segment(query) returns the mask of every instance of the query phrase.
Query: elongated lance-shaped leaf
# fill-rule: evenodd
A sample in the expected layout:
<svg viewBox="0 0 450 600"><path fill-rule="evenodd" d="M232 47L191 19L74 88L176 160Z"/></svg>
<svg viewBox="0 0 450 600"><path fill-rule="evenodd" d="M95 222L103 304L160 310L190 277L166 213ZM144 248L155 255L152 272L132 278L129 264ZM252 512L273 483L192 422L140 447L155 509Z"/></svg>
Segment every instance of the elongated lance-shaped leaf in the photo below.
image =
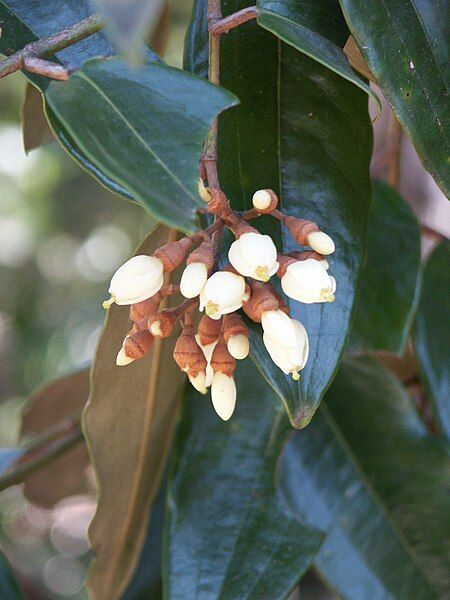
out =
<svg viewBox="0 0 450 600"><path fill-rule="evenodd" d="M257 5L259 10L258 19L259 24L273 33L283 41L314 59L359 87L373 98L380 113L382 108L379 99L367 83L353 71L343 50L349 34L344 18L340 9L338 0L318 0L314 3L308 4L300 4L294 0L258 0Z"/></svg>
<svg viewBox="0 0 450 600"><path fill-rule="evenodd" d="M363 272L360 291L352 325L349 350L358 353L377 351L384 351L400 354L404 352L413 318L418 296L421 255L421 245L419 224L412 210L398 194L385 183L378 181L373 184L373 201L369 212L367 260Z"/></svg>
<svg viewBox="0 0 450 600"><path fill-rule="evenodd" d="M368 597L378 600L389 598L426 600L448 597L450 549L448 538L450 508L447 492L450 474L450 461L444 444L427 432L406 392L392 374L372 358L345 360L328 392L316 418L309 428L294 435L287 444L281 463L280 479L284 497L290 509L306 522L327 532L327 536L314 562L323 577L344 599L355 600Z"/></svg>
<svg viewBox="0 0 450 600"><path fill-rule="evenodd" d="M212 122L218 113L236 104L237 100L232 94L191 74L156 63L149 63L142 67L132 67L118 59L98 60L92 59L67 82L52 82L46 93L47 101L78 146L97 168L122 185L154 215L166 223L191 233L196 230L196 210L204 204L197 193L198 164L205 136Z"/></svg>
<svg viewBox="0 0 450 600"><path fill-rule="evenodd" d="M140 557L152 504L158 490L171 439L183 377L171 357L175 340L156 341L147 357L126 366L116 367L116 357L125 336L131 328L128 306L114 306L110 309L98 347L92 370L91 394L83 415L83 428L99 485L98 508L88 532L95 557L91 563L87 585L93 600L118 600L127 588ZM137 254L151 254L164 243L175 240L174 232L160 226L142 243Z"/></svg>
<svg viewBox="0 0 450 600"><path fill-rule="evenodd" d="M450 241L446 240L437 246L429 258L425 267L421 293L415 326L414 343L421 374L421 379L425 385L428 400L432 408L441 433L450 441L450 345L449 341L450 303L449 291L450 287Z"/></svg>
<svg viewBox="0 0 450 600"><path fill-rule="evenodd" d="M290 303L291 314L305 325L310 339L310 356L299 383L286 376L271 362L259 335L252 339L252 353L261 371L287 405L291 423L300 429L308 424L335 372L345 345L360 270L364 255L368 211L371 195L371 187L368 174L372 141L370 122L367 111L367 95L358 87L315 60L287 45L252 21L224 35L221 44L221 84L241 98L241 105L221 117L219 123L219 171L221 183L234 208L250 208L252 195L257 189L270 188L280 194L282 210L293 216L313 220L336 241L336 253L329 257L330 273L337 278L336 301L332 304L301 305L295 302ZM198 2L195 8L193 25L187 38L186 66L204 76L206 51L204 3ZM299 249L285 230L281 242L280 229L274 218L255 220L255 225L271 235L283 251ZM241 1L222 2L224 15L242 8L249 3ZM341 19L339 6L335 18Z"/></svg>
<svg viewBox="0 0 450 600"><path fill-rule="evenodd" d="M240 363L236 373L238 399L235 413L227 423L221 421L206 398L193 391L188 391L174 449L169 491L165 541L165 593L170 599L199 598L230 599L235 598L280 600L286 598L310 563L321 542L322 535L314 529L306 527L283 511L275 493L275 468L282 445L290 428L288 419L276 396L251 364Z"/></svg>
<svg viewBox="0 0 450 600"><path fill-rule="evenodd" d="M446 195L450 195L450 163L448 159L450 151L449 89L450 73L448 56L449 40L450 4L445 0L424 1L410 0L340 0L346 20L370 70L392 106L395 113L415 147L417 153Z"/></svg>
<svg viewBox="0 0 450 600"><path fill-rule="evenodd" d="M0 0L0 20L3 24L0 39L0 52L5 54L21 50L25 45L63 30L90 16L93 10L88 0L55 0L50 3L33 0ZM63 126L47 107L47 118L57 138L73 159L102 184L112 191L128 199L132 199L130 193L99 171L80 150L65 130ZM60 52L51 59L73 69L81 67L86 60L95 56L109 56L114 52L112 47L101 32L97 33ZM49 79L25 71L24 74L43 94L50 83Z"/></svg>

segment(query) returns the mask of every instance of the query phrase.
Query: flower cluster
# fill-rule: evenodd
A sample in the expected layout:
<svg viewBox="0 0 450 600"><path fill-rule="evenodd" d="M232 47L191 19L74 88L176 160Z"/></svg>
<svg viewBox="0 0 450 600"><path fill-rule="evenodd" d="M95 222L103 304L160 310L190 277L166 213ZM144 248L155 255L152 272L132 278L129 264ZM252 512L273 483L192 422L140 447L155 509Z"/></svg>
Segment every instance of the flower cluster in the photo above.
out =
<svg viewBox="0 0 450 600"><path fill-rule="evenodd" d="M106 309L114 302L120 305L130 305L130 318L134 324L117 355L117 365L126 365L144 356L156 340L170 336L177 322L181 323L182 331L176 343L173 355L177 364L198 391L205 394L210 387L213 406L221 419L228 420L233 413L236 401L236 388L233 376L237 360L245 359L249 353L249 331L242 318L237 312L240 308L252 322L261 324L264 344L273 362L285 373L297 380L308 359L309 346L307 332L300 322L290 317L288 306L270 282L271 277L278 275L284 295L303 304L333 302L337 283L328 273L329 266L325 257L335 250L333 240L313 222L288 216L277 209L278 199L273 190L258 190L253 196L253 209L242 213L233 211L223 193L217 189L207 189L199 179L199 194L207 203L207 212L215 215L214 223L204 230L161 247L151 256L140 255L132 258L119 268L112 278L109 290L111 297L104 305ZM270 214L281 221L300 246L309 246L311 250L279 254L270 236L260 233L247 222L262 214ZM228 252L229 263L219 271L217 257L223 227L227 227L236 237ZM165 274L173 271L186 262L179 284L164 285ZM160 308L167 296L180 293L186 300L176 308ZM193 312L197 306L204 313L195 329Z"/></svg>

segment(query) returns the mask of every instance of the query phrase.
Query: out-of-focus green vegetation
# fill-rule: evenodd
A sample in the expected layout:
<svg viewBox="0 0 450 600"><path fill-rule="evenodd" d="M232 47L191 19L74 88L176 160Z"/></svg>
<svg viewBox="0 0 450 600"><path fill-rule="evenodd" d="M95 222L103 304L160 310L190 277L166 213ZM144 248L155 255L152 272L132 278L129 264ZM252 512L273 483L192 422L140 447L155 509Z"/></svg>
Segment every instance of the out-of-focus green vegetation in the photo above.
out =
<svg viewBox="0 0 450 600"><path fill-rule="evenodd" d="M55 142L26 154L23 149L20 116L25 90L25 78L19 73L0 80L0 433L0 446L14 445L17 441L21 411L27 397L36 386L87 363L92 359L104 316L102 301L107 295L108 280L116 268L128 258L154 223L141 207L111 194L77 166ZM89 557L85 533L95 506L94 497L81 496L67 499L51 511L35 507L24 500L18 486L0 494L0 545L12 562L30 598L70 598L80 600L87 596L82 588ZM169 3L171 15L169 33L164 58L172 66L181 66L183 38L190 12L191 2L176 0Z"/></svg>

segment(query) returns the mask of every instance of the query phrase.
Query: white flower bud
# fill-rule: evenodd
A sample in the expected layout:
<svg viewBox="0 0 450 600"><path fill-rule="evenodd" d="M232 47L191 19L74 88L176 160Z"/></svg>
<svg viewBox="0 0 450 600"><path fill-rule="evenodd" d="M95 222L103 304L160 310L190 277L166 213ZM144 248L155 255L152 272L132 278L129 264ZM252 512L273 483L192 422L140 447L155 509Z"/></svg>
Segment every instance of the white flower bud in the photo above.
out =
<svg viewBox="0 0 450 600"><path fill-rule="evenodd" d="M275 274L278 269L279 265L277 261L277 251L272 239L267 235L263 235L256 233L250 232L244 234L231 245L228 256L231 264L241 275L248 276L261 281L267 282L271 276Z"/></svg>
<svg viewBox="0 0 450 600"><path fill-rule="evenodd" d="M227 343L227 348L232 357L239 360L245 359L248 356L250 347L248 337L243 334L231 335Z"/></svg>
<svg viewBox="0 0 450 600"><path fill-rule="evenodd" d="M112 298L104 303L104 307L107 308L114 302L120 305L130 305L140 302L149 298L158 292L161 288L163 284L163 264L158 258L144 255L139 255L130 259L120 267L112 277L109 289Z"/></svg>
<svg viewBox="0 0 450 600"><path fill-rule="evenodd" d="M211 196L209 192L207 190L201 177L199 177L198 180L198 193L200 197L203 201L207 203L211 200Z"/></svg>
<svg viewBox="0 0 450 600"><path fill-rule="evenodd" d="M216 372L213 377L211 389L211 397L214 408L219 417L225 421L229 420L234 411L236 400L236 386L233 378L221 372Z"/></svg>
<svg viewBox="0 0 450 600"><path fill-rule="evenodd" d="M206 345L202 345L201 343L199 334L195 334L195 339L197 343L202 350L207 361L206 375L205 382L205 387L209 387L211 386L214 373L210 363L211 363L212 354L217 343L217 340L210 344Z"/></svg>
<svg viewBox="0 0 450 600"><path fill-rule="evenodd" d="M331 237L325 233L320 231L316 231L309 234L307 239L310 246L313 250L323 255L327 255L332 254L335 250L335 245Z"/></svg>
<svg viewBox="0 0 450 600"><path fill-rule="evenodd" d="M293 319L292 321L295 330L296 340L295 348L289 349L283 348L278 344L269 336L265 332L263 335L263 340L267 350L274 363L286 374L291 373L294 380L298 380L300 376L297 372L305 367L308 358L309 350L309 345L307 333L303 325L299 322Z"/></svg>
<svg viewBox="0 0 450 600"><path fill-rule="evenodd" d="M287 314L280 310L272 310L263 312L261 319L261 324L266 335L274 340L273 341L282 347L287 348L294 348L296 343L296 334L292 319Z"/></svg>
<svg viewBox="0 0 450 600"><path fill-rule="evenodd" d="M180 290L182 295L186 298L193 298L199 295L205 285L207 278L207 269L204 263L195 262L187 265L183 272L180 283Z"/></svg>
<svg viewBox="0 0 450 600"><path fill-rule="evenodd" d="M295 262L288 266L284 275L281 280L281 286L286 295L293 299L304 303L331 302L335 299L334 293L336 289L336 283L334 278L329 276L327 272L319 262L313 259L306 259L308 260Z"/></svg>
<svg viewBox="0 0 450 600"><path fill-rule="evenodd" d="M200 371L197 376L193 377L195 376L188 375L190 382L196 390L200 392L202 394L206 394L207 392L206 379L206 373L201 371Z"/></svg>
<svg viewBox="0 0 450 600"><path fill-rule="evenodd" d="M240 276L230 272L224 271L218 271L211 276L207 281L200 295L200 311L205 310L206 314L212 319L217 320L224 314L228 314L237 310L242 307L242 299L245 293L245 280Z"/></svg>
<svg viewBox="0 0 450 600"><path fill-rule="evenodd" d="M271 197L267 190L258 190L253 194L252 201L255 208L259 210L263 210L267 209L270 205L272 201Z"/></svg>
<svg viewBox="0 0 450 600"><path fill-rule="evenodd" d="M128 356L125 352L125 348L123 346L119 351L116 358L116 365L120 366L124 366L129 364L136 360Z"/></svg>

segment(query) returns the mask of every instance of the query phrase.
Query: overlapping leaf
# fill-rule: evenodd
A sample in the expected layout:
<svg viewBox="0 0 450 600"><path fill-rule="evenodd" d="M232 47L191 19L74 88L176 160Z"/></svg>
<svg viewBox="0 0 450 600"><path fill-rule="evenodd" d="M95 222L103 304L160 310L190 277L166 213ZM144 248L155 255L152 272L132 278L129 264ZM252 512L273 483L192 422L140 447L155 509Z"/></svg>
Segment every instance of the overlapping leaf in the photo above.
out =
<svg viewBox="0 0 450 600"><path fill-rule="evenodd" d="M196 210L203 204L197 193L198 164L205 136L216 114L238 103L237 99L230 93L188 73L156 63L149 63L142 67L132 67L118 59L90 61L67 82L52 82L46 93L47 102L78 146L97 168L127 189L153 214L163 221L191 233L196 229Z"/></svg>
<svg viewBox="0 0 450 600"><path fill-rule="evenodd" d="M261 371L287 403L292 425L302 427L308 424L337 367L346 339L360 269L364 253L367 217L371 193L368 171L371 148L371 132L367 109L367 96L357 87L321 64L282 42L253 22L249 22L227 34L221 44L221 83L240 98L241 104L221 117L219 128L219 166L221 183L234 208L242 209L250 207L254 190L270 187L281 195L281 207L287 214L315 221L335 239L337 251L330 259L331 271L338 281L337 301L330 305L307 305L291 304L292 315L303 322L309 333L311 351L309 360L299 383L293 382L273 365L259 342L252 340L252 346ZM198 3L195 9L194 25L187 39L186 66L204 75L206 50L204 31L203 3ZM279 243L281 233L273 220L264 219L261 227ZM242 1L229 1L221 3L224 15L249 5ZM290 252L295 247L287 234L283 236L283 249ZM328 23L334 17L326 15ZM317 11L318 18L324 13Z"/></svg>
<svg viewBox="0 0 450 600"><path fill-rule="evenodd" d="M178 402L183 376L171 358L174 340L157 341L148 356L125 367L117 367L115 363L116 355L130 326L127 307L113 306L109 312L93 365L91 395L84 413L84 430L99 485L98 507L89 532L95 556L92 562L87 585L94 600L118 600L126 589L139 559L147 527L152 502L157 492L171 439L172 429L178 408ZM149 254L166 242L174 239L173 232L161 226L147 238L138 250L139 254Z"/></svg>
<svg viewBox="0 0 450 600"><path fill-rule="evenodd" d="M429 258L425 268L421 295L417 314L414 339L417 358L420 366L421 375L427 391L427 395L440 429L445 436L450 440L450 349L448 327L450 320L450 298L449 294L450 284L450 243L447 239L437 247Z"/></svg>
<svg viewBox="0 0 450 600"><path fill-rule="evenodd" d="M450 74L448 57L449 41L450 4L445 0L426 1L406 0L339 0L351 31L359 46L369 68L386 96L425 165L446 194L450 194L450 165L448 158L450 152L449 87Z"/></svg>
<svg viewBox="0 0 450 600"><path fill-rule="evenodd" d="M450 475L450 462L445 447L425 430L408 396L396 379L375 360L366 358L345 361L327 395L320 413L308 429L297 433L287 444L282 462L281 483L289 508L310 525L327 531L327 536L315 560L315 565L333 588L345 598L411 598L427 600L448 595L450 550L447 536L450 508L446 490Z"/></svg>
<svg viewBox="0 0 450 600"><path fill-rule="evenodd" d="M359 296L353 320L349 348L353 352L383 351L402 354L404 351L414 313L419 286L419 278L421 255L421 245L419 225L411 209L395 191L383 182L373 182L373 201L369 212L367 260L364 267Z"/></svg>
<svg viewBox="0 0 450 600"><path fill-rule="evenodd" d="M231 420L225 423L217 417L208 399L192 391L187 393L181 422L176 436L168 501L169 510L165 546L166 570L166 595L174 600L183 598L252 599L269 598L273 600L286 598L310 563L323 537L319 532L304 526L284 512L277 499L274 480L275 467L280 450L290 428L287 417L277 398L252 365L240 364L236 378L239 394L236 411Z"/></svg>

